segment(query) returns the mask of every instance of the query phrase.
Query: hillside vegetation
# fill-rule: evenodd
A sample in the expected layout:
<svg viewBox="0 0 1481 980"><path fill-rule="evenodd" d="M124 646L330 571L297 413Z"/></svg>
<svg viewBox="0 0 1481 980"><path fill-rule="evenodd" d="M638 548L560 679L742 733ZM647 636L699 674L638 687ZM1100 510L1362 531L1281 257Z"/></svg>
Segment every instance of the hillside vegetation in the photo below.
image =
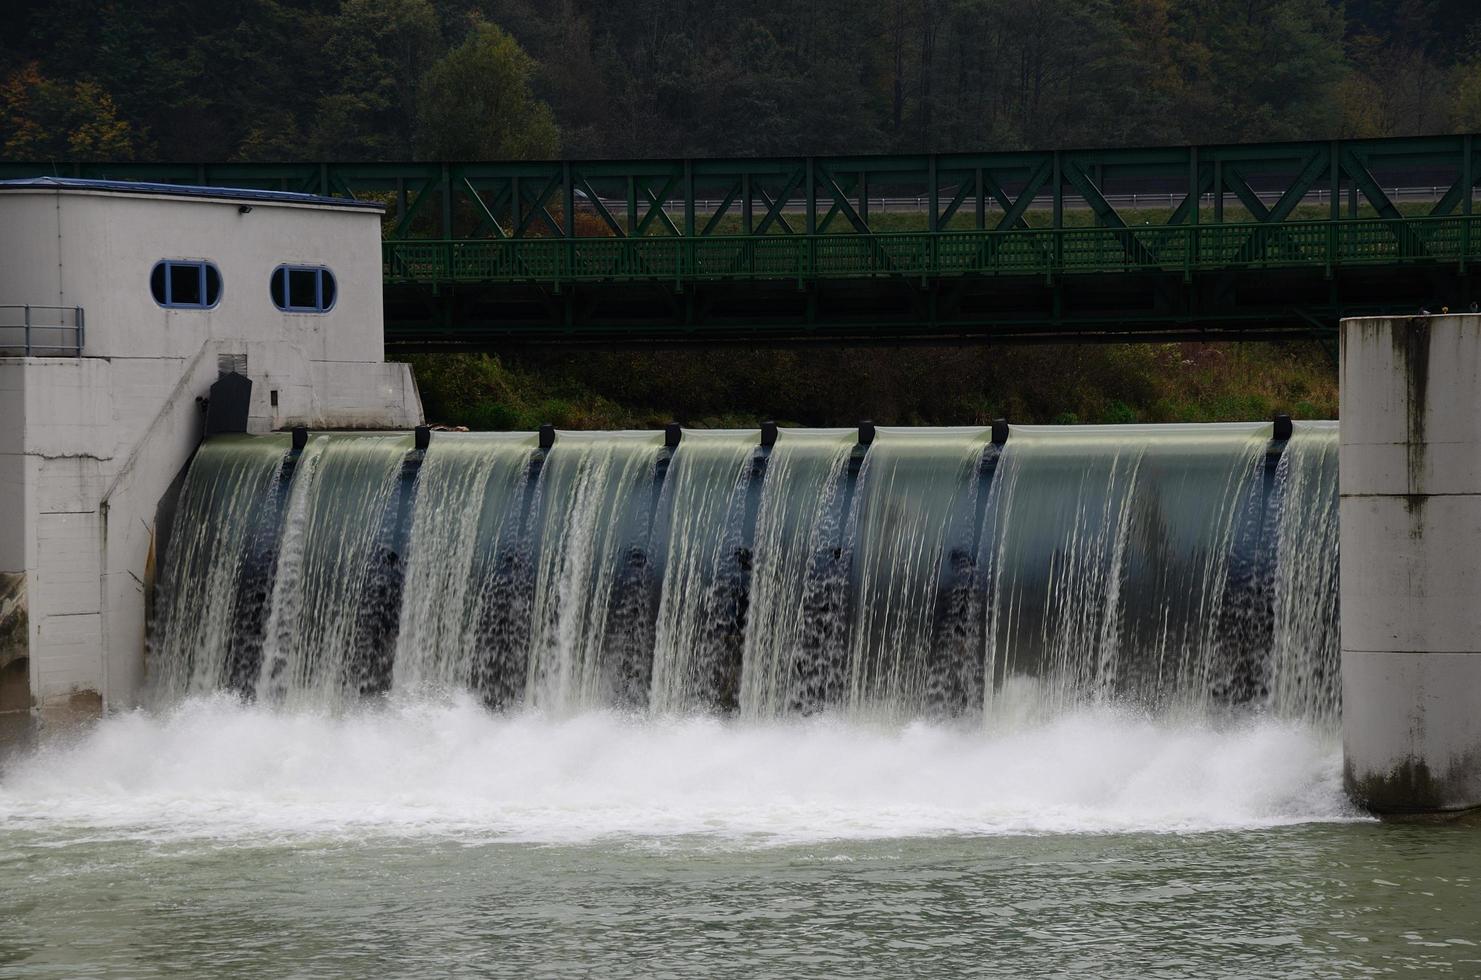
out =
<svg viewBox="0 0 1481 980"><path fill-rule="evenodd" d="M1466 0L700 0L13 0L0 35L0 155L9 160L272 160L497 159L826 154L1163 144L1400 135L1481 129L1481 4Z"/></svg>

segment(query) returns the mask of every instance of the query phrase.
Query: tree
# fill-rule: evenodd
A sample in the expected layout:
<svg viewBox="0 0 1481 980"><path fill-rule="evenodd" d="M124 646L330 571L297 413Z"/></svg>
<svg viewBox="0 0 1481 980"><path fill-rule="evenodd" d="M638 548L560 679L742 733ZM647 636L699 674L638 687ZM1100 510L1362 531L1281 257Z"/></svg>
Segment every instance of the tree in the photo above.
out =
<svg viewBox="0 0 1481 980"><path fill-rule="evenodd" d="M559 150L559 134L551 108L533 94L531 81L537 66L511 36L495 25L478 22L465 40L429 69L420 82L419 155L431 159L536 159L556 157Z"/></svg>
<svg viewBox="0 0 1481 980"><path fill-rule="evenodd" d="M1326 0L1180 0L1175 17L1184 47L1185 90L1181 110L1186 138L1196 141L1295 139L1326 138L1334 133L1340 121L1339 86L1344 76L1343 23L1341 12Z"/></svg>
<svg viewBox="0 0 1481 980"><path fill-rule="evenodd" d="M918 84L908 89L906 117L913 117L914 138L901 148L940 150L1099 143L1114 135L1132 117L1144 117L1128 93L1152 89L1127 68L1141 63L1140 53L1133 51L1120 22L1104 0L957 0L937 14L922 9L920 17L940 17L938 26L921 25L919 46L909 55L919 60Z"/></svg>
<svg viewBox="0 0 1481 980"><path fill-rule="evenodd" d="M32 62L11 74L0 87L0 149L9 158L34 160L67 159L131 160L141 148L143 140L120 115L110 95L95 83L86 81L69 82L55 81L42 76L38 63Z"/></svg>
<svg viewBox="0 0 1481 980"><path fill-rule="evenodd" d="M1459 131L1470 132L1481 130L1481 61L1475 61L1455 67L1451 81L1452 99L1451 105L1452 127Z"/></svg>
<svg viewBox="0 0 1481 980"><path fill-rule="evenodd" d="M758 21L749 18L739 23L730 52L709 65L709 82L699 94L701 101L697 136L700 143L715 153L734 155L784 153L789 149L791 120L786 112L788 63L774 35Z"/></svg>
<svg viewBox="0 0 1481 980"><path fill-rule="evenodd" d="M428 0L346 0L336 20L325 50L337 80L337 87L317 101L310 140L317 156L339 159L364 158L403 158L414 155L419 83L441 47L437 12Z"/></svg>
<svg viewBox="0 0 1481 980"><path fill-rule="evenodd" d="M563 154L573 157L610 151L604 135L612 125L611 92L596 59L598 44L587 0L483 0L479 5L487 19L506 29L540 66L532 85L539 96L550 105L559 123Z"/></svg>

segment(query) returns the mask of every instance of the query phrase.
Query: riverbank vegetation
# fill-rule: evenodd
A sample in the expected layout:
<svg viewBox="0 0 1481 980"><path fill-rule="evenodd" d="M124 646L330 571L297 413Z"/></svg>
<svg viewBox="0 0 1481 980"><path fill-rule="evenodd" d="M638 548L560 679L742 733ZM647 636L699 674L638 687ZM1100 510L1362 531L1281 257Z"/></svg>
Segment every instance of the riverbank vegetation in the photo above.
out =
<svg viewBox="0 0 1481 980"><path fill-rule="evenodd" d="M500 357L472 353L410 356L430 421L479 430L530 430L546 422L565 428L648 428L674 419L701 428L752 426L765 419L810 426L850 425L865 417L886 425L974 425L1003 416L1020 423L1106 423L1259 420L1284 411L1298 418L1336 418L1337 374L1329 352L1315 343L1162 344L1016 347L798 348L776 350L744 348L603 353L573 350Z"/></svg>

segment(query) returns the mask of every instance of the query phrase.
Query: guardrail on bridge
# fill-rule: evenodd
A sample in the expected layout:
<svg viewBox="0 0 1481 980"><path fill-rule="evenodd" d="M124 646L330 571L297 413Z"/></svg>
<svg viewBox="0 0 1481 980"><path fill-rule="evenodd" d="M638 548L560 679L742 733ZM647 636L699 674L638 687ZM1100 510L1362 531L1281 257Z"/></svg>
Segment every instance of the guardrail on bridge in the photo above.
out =
<svg viewBox="0 0 1481 980"><path fill-rule="evenodd" d="M919 233L540 238L386 242L383 246L384 277L390 283L541 283L557 287L564 283L618 281L811 280L885 277L1042 276L1128 272L1198 272L1241 269L1318 268L1415 263L1468 263L1481 257L1481 216L1427 217L1112 227L1019 228L1014 230Z"/></svg>

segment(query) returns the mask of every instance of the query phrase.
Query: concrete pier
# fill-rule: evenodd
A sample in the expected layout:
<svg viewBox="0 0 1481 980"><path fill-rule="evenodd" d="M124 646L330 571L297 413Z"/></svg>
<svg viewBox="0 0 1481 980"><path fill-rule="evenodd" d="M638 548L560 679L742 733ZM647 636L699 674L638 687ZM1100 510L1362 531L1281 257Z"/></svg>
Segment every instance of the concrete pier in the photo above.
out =
<svg viewBox="0 0 1481 980"><path fill-rule="evenodd" d="M1342 325L1340 471L1341 622L1344 766L1347 789L1358 803L1381 815L1446 815L1481 807L1481 315L1348 319Z"/></svg>

